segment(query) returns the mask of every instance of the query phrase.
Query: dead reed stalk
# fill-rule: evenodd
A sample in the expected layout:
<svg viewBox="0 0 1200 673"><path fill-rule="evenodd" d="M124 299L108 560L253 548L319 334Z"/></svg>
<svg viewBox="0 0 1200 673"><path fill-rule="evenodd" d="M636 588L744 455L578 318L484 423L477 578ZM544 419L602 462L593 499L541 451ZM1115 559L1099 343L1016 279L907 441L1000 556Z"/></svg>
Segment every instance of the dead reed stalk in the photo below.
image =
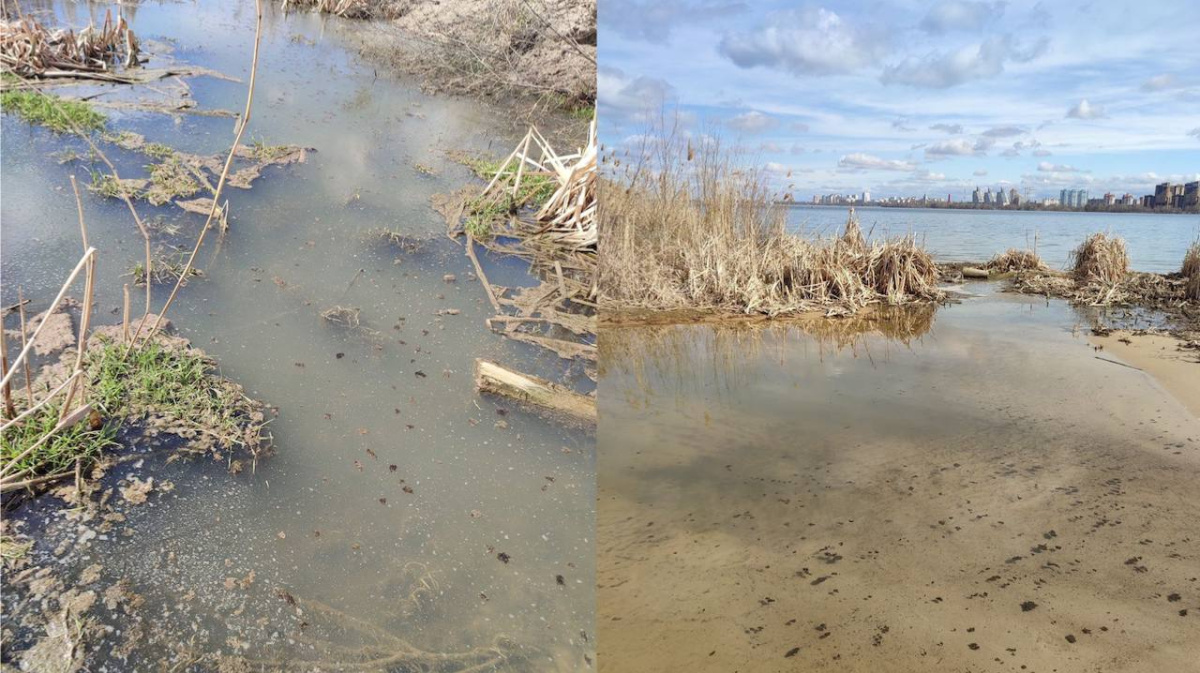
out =
<svg viewBox="0 0 1200 673"><path fill-rule="evenodd" d="M10 71L23 78L40 78L110 71L117 63L130 67L136 63L139 52L138 41L122 15L114 20L111 10L107 10L102 27L90 25L78 32L61 29L49 29L36 20L25 17L15 21L0 21L0 62L6 71Z"/></svg>
<svg viewBox="0 0 1200 673"><path fill-rule="evenodd" d="M245 108L212 198L210 209L204 225L199 234L195 245L183 269L166 302L156 317L154 323L146 337L148 342L160 328L161 322L187 278L191 275L194 263L219 209L219 201L235 156L245 131L250 121L255 88L262 31L262 0L255 0L256 18L256 25L248 90ZM147 321L143 319L132 337L130 349L136 341L143 326ZM147 278L151 277L147 266ZM152 283L147 282L148 291Z"/></svg>
<svg viewBox="0 0 1200 673"><path fill-rule="evenodd" d="M1011 248L1006 251L993 257L985 266L988 270L1000 273L1007 273L1021 271L1040 271L1049 268L1035 251Z"/></svg>
<svg viewBox="0 0 1200 673"><path fill-rule="evenodd" d="M1200 240L1190 246L1182 264L1181 271L1186 281L1185 294L1188 299L1200 301Z"/></svg>

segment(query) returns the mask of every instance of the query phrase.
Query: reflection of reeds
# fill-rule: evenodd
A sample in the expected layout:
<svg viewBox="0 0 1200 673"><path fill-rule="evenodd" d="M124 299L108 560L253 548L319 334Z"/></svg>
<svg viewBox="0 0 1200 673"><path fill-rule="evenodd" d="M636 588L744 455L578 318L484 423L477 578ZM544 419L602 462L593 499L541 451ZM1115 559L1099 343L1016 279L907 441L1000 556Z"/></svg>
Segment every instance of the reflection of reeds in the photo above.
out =
<svg viewBox="0 0 1200 673"><path fill-rule="evenodd" d="M599 369L601 377L615 375L632 379L635 388L646 394L669 387L680 390L710 383L716 390L732 390L746 384L767 348L780 348L790 343L814 343L822 353L830 350L837 353L849 350L856 355L868 340L876 339L908 345L932 330L937 307L931 304L900 307L884 307L838 318L810 314L775 320L729 320L716 323L660 325L604 329L599 336Z"/></svg>
<svg viewBox="0 0 1200 673"><path fill-rule="evenodd" d="M656 139L658 149L634 164L619 179L603 181L601 293L605 305L615 310L635 308L662 310L685 308L772 315L822 309L849 314L875 303L899 304L941 298L934 260L912 236L867 242L852 214L842 238L810 239L788 232L784 209L776 205L761 175L738 167L717 145L681 148L670 137ZM607 160L614 169L621 166L620 159Z"/></svg>

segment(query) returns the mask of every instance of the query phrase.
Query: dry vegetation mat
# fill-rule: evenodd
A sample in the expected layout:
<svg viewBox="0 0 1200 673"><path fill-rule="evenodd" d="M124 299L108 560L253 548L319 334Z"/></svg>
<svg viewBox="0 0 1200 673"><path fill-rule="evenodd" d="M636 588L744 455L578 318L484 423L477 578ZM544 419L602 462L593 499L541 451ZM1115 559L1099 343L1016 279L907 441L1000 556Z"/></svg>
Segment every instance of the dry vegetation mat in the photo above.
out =
<svg viewBox="0 0 1200 673"><path fill-rule="evenodd" d="M611 156L604 159L610 175L601 180L600 247L603 252L600 270L601 305L610 311L697 309L726 313L778 315L817 310L833 315L851 314L873 304L895 305L942 300L936 263L918 240L913 236L867 241L852 212L842 237L807 238L787 230L786 216L756 172L735 166L717 145L697 150L665 138L653 152L647 151L633 159Z"/></svg>
<svg viewBox="0 0 1200 673"><path fill-rule="evenodd" d="M393 30L362 31L359 36L365 56L424 77L430 86L442 90L470 95L503 96L522 94L552 99L560 107L576 108L593 104L596 96L596 0L282 0L283 8L304 7L345 17L386 21Z"/></svg>
<svg viewBox="0 0 1200 673"><path fill-rule="evenodd" d="M1009 289L1015 292L1062 298L1083 306L1140 308L1160 311L1184 326L1194 328L1200 324L1200 243L1193 244L1183 259L1180 272L1163 274L1132 271L1126 245L1123 239L1102 233L1089 235L1072 253L1070 267L1063 273L1043 267L1020 270L1013 276Z"/></svg>
<svg viewBox="0 0 1200 673"><path fill-rule="evenodd" d="M560 155L535 128L531 128L505 160L500 162L466 161L488 183L477 196L467 196L440 206L447 219L449 237L464 239L465 250L496 314L487 321L491 328L509 338L549 349L565 360L584 362L586 374L595 379L596 347L596 324L598 219L596 166L597 151L596 122L590 123L587 145L574 153ZM476 247L526 260L539 283L534 287L512 288L492 285L479 259Z"/></svg>

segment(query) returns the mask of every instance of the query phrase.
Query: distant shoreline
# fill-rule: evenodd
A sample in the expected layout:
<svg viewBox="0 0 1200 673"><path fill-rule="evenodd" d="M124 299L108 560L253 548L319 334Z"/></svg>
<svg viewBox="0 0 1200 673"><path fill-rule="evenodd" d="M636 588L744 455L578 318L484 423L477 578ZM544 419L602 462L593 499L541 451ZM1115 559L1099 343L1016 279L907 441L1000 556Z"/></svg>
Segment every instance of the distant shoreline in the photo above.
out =
<svg viewBox="0 0 1200 673"><path fill-rule="evenodd" d="M776 201L775 204L793 208L799 207L812 208L839 208L844 209L850 207L863 208L913 209L1019 212L1077 213L1085 214L1106 213L1129 214L1153 214L1200 215L1200 209L1180 209L1174 208L1148 209L1140 207L1119 206L1096 208L1064 208L1059 206L1025 205L1014 207L992 207L967 203L888 204L880 203L854 204L818 204L803 202Z"/></svg>

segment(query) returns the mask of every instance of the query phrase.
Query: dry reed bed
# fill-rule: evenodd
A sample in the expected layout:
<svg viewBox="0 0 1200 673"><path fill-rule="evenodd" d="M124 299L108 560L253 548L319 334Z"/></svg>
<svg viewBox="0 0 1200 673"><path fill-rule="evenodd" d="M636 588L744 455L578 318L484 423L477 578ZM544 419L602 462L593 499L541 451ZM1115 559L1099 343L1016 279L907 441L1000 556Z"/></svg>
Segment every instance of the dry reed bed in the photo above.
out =
<svg viewBox="0 0 1200 673"><path fill-rule="evenodd" d="M123 17L119 16L114 20L111 10L107 10L103 24L98 28L91 25L77 32L65 29L50 29L34 19L24 18L14 21L0 21L0 63L5 71L14 73L23 78L73 77L81 73L107 73L117 65L132 66L137 62L139 51L137 39Z"/></svg>
<svg viewBox="0 0 1200 673"><path fill-rule="evenodd" d="M777 205L758 174L735 167L719 148L680 148L667 140L655 155L624 168L621 178L601 181L601 305L612 311L635 309L668 310L688 308L724 312L774 315L819 310L832 314L852 314L871 304L895 305L941 300L937 267L930 255L912 235L867 242L852 214L841 237L807 238L787 231L785 212ZM606 158L615 172L623 169L619 158Z"/></svg>
<svg viewBox="0 0 1200 673"><path fill-rule="evenodd" d="M1132 271L1125 240L1101 232L1088 236L1071 254L1071 264L1065 273L1042 268L1019 272L1013 279L1011 289L1016 292L1058 297L1080 305L1137 307L1158 310L1183 319L1185 323L1200 322L1200 243L1193 244L1185 256L1180 273L1162 274Z"/></svg>

